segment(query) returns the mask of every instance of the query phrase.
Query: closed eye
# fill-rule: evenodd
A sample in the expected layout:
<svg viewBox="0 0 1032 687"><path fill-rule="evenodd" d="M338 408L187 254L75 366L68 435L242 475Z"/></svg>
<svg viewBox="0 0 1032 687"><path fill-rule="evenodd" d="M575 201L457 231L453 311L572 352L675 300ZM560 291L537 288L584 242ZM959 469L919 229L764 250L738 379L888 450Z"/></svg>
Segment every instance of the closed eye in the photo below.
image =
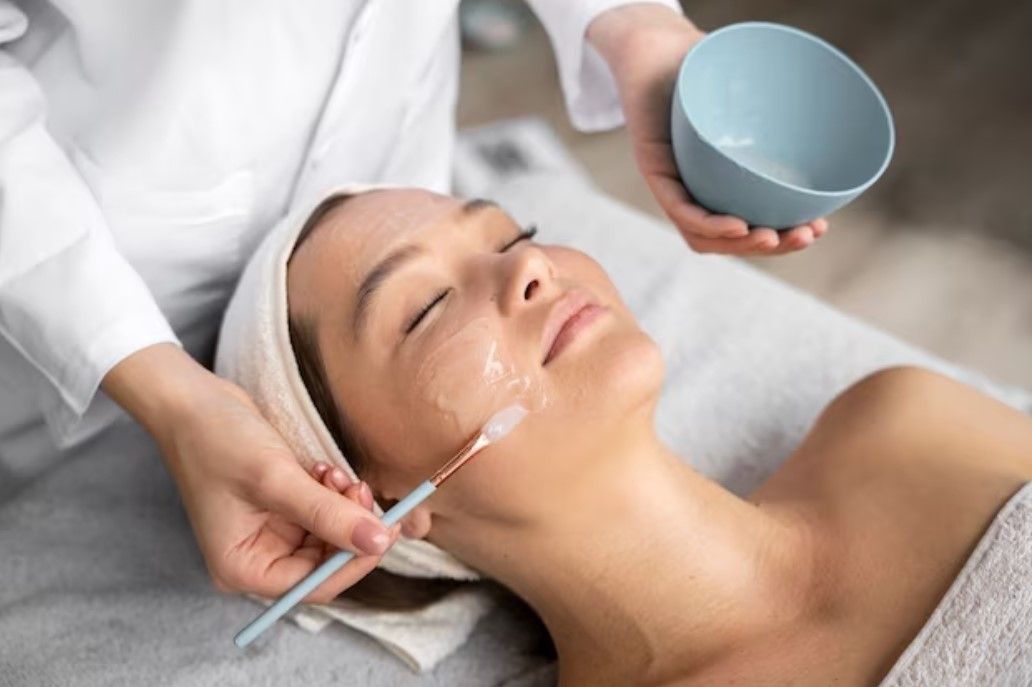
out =
<svg viewBox="0 0 1032 687"><path fill-rule="evenodd" d="M531 240L537 233L537 228L534 224L522 229L522 230L513 240L503 246L499 252L505 252L520 242L526 240Z"/></svg>
<svg viewBox="0 0 1032 687"><path fill-rule="evenodd" d="M411 333L434 307L448 295L450 289L444 289L438 293L410 320L405 329L405 334Z"/></svg>
<svg viewBox="0 0 1032 687"><path fill-rule="evenodd" d="M406 335L414 331L437 304L440 303L452 289L448 288L440 291L409 320L404 330ZM531 225L521 230L515 238L504 245L498 252L504 253L522 241L533 239L537 232L537 226Z"/></svg>

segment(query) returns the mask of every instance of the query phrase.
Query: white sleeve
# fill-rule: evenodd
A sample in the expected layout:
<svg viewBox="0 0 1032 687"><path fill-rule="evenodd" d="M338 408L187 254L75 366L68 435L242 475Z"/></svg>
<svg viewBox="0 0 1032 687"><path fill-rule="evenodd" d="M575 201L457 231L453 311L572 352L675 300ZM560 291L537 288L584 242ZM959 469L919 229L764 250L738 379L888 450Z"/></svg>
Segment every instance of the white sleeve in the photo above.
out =
<svg viewBox="0 0 1032 687"><path fill-rule="evenodd" d="M586 38L586 30L591 21L604 11L623 5L645 2L655 2L681 13L677 0L527 0L549 35L557 61L560 82L569 116L574 127L585 132L612 129L624 123L615 82L607 64Z"/></svg>
<svg viewBox="0 0 1032 687"><path fill-rule="evenodd" d="M100 209L88 187L45 126L46 100L29 71L8 53L0 49L0 334L38 371L36 388L20 390L23 398L36 400L58 445L66 446L92 433L83 418L111 417L112 413L90 409L99 402L115 405L97 390L105 373L127 355L155 342L179 342L140 276L118 252Z"/></svg>

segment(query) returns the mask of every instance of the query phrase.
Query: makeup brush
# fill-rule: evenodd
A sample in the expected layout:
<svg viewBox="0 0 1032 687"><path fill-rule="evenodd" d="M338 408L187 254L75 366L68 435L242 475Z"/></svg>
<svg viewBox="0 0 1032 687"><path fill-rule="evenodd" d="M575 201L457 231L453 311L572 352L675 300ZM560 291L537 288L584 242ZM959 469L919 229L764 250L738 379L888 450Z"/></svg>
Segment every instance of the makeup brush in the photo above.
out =
<svg viewBox="0 0 1032 687"><path fill-rule="evenodd" d="M387 528L391 527L432 494L452 475L484 448L508 435L524 418L528 411L518 404L506 407L493 415L476 436L434 474L383 514L381 520ZM345 550L337 552L295 585L257 617L234 637L234 643L241 648L246 647L274 623L354 557L354 552Z"/></svg>

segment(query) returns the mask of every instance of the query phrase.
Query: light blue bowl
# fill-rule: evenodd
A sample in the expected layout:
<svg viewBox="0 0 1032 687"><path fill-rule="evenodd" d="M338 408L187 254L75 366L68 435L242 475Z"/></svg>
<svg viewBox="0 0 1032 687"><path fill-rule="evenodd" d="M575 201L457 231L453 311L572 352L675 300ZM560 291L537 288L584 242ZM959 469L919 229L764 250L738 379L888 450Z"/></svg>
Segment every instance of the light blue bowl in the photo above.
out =
<svg viewBox="0 0 1032 687"><path fill-rule="evenodd" d="M680 176L697 203L714 212L739 216L754 226L785 228L803 224L840 208L872 185L886 169L894 148L894 130L890 109L872 81L847 57L825 41L794 28L771 23L753 22L729 25L706 36L685 56L676 83L671 116L673 148Z"/></svg>

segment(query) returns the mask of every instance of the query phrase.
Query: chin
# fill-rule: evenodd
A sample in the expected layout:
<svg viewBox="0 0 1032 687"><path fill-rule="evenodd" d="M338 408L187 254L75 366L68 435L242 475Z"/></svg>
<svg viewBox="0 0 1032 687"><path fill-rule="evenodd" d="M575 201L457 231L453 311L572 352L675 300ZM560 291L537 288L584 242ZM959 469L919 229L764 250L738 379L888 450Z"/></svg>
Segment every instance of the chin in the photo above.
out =
<svg viewBox="0 0 1032 687"><path fill-rule="evenodd" d="M659 346L644 332L637 330L624 336L612 350L599 373L598 393L612 402L614 411L630 414L642 409L653 410L661 392L665 369L663 357Z"/></svg>
<svg viewBox="0 0 1032 687"><path fill-rule="evenodd" d="M664 377L664 362L658 345L639 328L622 325L614 327L566 360L562 375L558 375L556 409L563 416L573 416L578 422L605 423L618 423L628 416L653 409L658 400Z"/></svg>

